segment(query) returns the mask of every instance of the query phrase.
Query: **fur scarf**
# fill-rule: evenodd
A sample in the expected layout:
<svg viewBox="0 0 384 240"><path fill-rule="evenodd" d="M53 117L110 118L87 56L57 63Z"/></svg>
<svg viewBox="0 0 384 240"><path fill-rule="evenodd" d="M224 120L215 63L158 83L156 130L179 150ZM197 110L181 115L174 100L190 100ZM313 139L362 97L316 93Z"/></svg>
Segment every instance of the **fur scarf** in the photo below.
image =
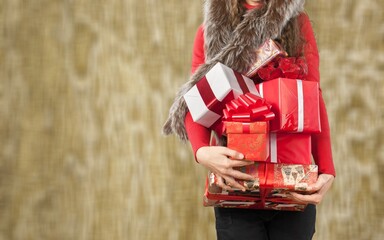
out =
<svg viewBox="0 0 384 240"><path fill-rule="evenodd" d="M168 118L163 127L163 133L167 135L174 133L183 141L189 140L188 139L184 124L185 116L188 110L183 95L190 89L218 62L220 62L229 67L239 72L245 72L247 67L253 62L256 57L256 49L267 40L279 37L285 25L291 18L296 16L303 11L305 0L266 0L266 5L261 9L254 9L247 11L241 11L233 17L232 0L205 0L204 7L204 31L206 62L197 69L188 82L183 85L179 91L170 109Z"/></svg>

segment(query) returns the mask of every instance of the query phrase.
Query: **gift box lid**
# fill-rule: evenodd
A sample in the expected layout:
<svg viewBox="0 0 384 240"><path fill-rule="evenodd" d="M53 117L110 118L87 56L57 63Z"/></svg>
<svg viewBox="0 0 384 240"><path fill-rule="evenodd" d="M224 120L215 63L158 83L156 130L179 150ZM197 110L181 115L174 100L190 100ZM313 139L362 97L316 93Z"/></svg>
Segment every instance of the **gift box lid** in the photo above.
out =
<svg viewBox="0 0 384 240"><path fill-rule="evenodd" d="M269 125L267 121L259 121L257 122L225 122L226 133L229 134L234 134L249 133L253 133L257 134L258 133L262 134L264 133L265 134L269 132Z"/></svg>

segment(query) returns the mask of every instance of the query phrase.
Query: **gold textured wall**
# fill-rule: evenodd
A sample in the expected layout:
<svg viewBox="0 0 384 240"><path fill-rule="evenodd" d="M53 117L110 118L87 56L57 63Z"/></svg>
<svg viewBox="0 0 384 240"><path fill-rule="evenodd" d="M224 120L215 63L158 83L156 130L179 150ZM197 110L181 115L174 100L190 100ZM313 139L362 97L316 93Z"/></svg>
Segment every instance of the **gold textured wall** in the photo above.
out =
<svg viewBox="0 0 384 240"><path fill-rule="evenodd" d="M205 170L194 162L188 145L181 144L174 136L166 138L159 133L176 90L188 78L193 36L202 19L202 1L103 0L0 0L0 240L21 239L215 239L212 209L202 207ZM307 1L307 10L312 18L318 41L321 57L322 86L332 128L334 155L338 175L332 189L319 207L316 239L384 239L383 185L384 181L383 117L384 87L382 81L384 73L384 28L383 1L329 0Z"/></svg>

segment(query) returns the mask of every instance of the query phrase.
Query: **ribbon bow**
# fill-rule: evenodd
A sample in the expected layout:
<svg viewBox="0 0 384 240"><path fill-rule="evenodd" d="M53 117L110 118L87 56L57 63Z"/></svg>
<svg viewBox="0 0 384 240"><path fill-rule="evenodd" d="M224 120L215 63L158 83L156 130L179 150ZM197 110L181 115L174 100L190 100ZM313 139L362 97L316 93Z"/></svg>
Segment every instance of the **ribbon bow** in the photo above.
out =
<svg viewBox="0 0 384 240"><path fill-rule="evenodd" d="M271 110L271 105L266 102L265 99L251 93L248 93L241 95L237 98L227 103L225 109L223 109L223 120L226 121L244 122L267 121L271 120L276 116Z"/></svg>
<svg viewBox="0 0 384 240"><path fill-rule="evenodd" d="M259 69L257 73L259 78L263 81L266 81L278 78L302 79L306 78L308 74L308 68L307 64L303 58L287 57L283 57L276 59Z"/></svg>

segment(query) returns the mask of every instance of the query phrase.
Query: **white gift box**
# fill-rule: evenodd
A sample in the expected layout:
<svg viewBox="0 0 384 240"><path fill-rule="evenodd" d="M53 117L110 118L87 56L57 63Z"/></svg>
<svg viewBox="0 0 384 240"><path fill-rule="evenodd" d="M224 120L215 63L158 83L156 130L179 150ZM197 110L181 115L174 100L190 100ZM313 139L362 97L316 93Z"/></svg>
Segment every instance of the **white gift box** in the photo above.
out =
<svg viewBox="0 0 384 240"><path fill-rule="evenodd" d="M250 92L256 95L260 96L253 81L249 78L244 76L221 63L217 63L204 77L183 96L194 121L208 128L214 125L222 117L222 111L225 107L225 103L226 103L244 93Z"/></svg>

